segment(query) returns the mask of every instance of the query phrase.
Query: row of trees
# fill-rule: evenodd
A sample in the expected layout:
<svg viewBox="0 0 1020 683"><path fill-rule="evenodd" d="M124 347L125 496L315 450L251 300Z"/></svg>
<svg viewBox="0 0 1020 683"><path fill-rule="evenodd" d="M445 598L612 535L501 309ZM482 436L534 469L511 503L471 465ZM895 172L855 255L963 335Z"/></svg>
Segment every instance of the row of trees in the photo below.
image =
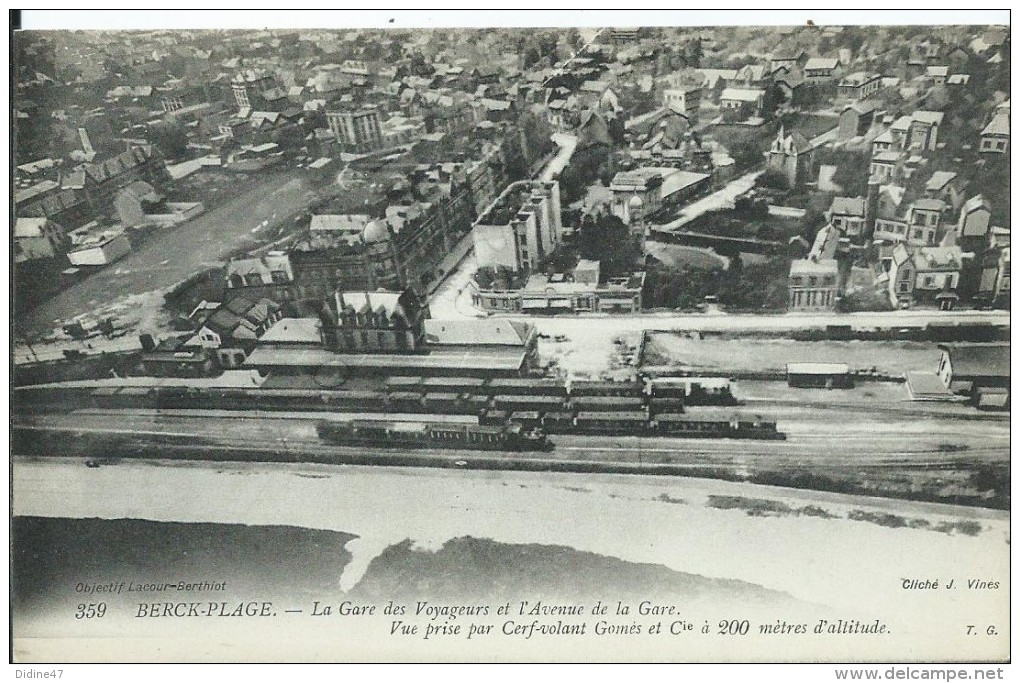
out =
<svg viewBox="0 0 1020 683"><path fill-rule="evenodd" d="M647 308L691 309L704 302L706 296L715 296L721 305L738 310L785 310L788 301L787 278L791 261L785 256L775 255L762 262L743 264L740 256L736 255L731 258L729 269L708 269L666 264L657 261L648 269L644 299Z"/></svg>

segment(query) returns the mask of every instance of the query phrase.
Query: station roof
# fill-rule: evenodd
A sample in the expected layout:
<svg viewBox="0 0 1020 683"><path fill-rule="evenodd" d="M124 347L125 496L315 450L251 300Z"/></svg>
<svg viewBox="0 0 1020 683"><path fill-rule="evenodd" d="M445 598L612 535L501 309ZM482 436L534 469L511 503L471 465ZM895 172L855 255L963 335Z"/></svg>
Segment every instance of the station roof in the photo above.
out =
<svg viewBox="0 0 1020 683"><path fill-rule="evenodd" d="M844 363L795 362L787 364L787 374L812 375L844 375L849 374L849 366Z"/></svg>
<svg viewBox="0 0 1020 683"><path fill-rule="evenodd" d="M476 349L465 351L434 351L428 354L341 354L322 349L288 349L256 348L245 361L245 367L313 367L376 369L382 374L391 369L427 371L443 369L462 370L488 370L496 372L519 371L524 361L524 352L515 349L484 351Z"/></svg>

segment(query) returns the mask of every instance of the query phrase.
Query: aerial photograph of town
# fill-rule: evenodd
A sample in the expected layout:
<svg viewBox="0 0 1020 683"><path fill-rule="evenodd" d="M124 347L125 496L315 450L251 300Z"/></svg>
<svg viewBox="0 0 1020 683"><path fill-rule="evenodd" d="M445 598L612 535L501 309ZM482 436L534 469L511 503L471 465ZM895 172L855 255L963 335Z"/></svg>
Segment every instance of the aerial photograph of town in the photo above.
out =
<svg viewBox="0 0 1020 683"><path fill-rule="evenodd" d="M784 26L493 27L22 31L12 33L11 618L15 661L1008 661L1010 576L1010 26L804 24Z"/></svg>

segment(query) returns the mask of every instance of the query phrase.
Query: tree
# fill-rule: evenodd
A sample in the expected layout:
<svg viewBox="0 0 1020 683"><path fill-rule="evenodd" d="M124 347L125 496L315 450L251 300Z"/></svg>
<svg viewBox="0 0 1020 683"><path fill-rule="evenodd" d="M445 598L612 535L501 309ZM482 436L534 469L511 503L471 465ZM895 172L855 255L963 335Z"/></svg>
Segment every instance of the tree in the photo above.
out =
<svg viewBox="0 0 1020 683"><path fill-rule="evenodd" d="M756 179L755 184L757 187L781 190L786 190L790 189L788 179L785 174L777 169L769 167Z"/></svg>
<svg viewBox="0 0 1020 683"><path fill-rule="evenodd" d="M941 85L933 87L926 96L925 101L925 108L929 110L938 111L943 111L949 103L949 98L947 88Z"/></svg>
<svg viewBox="0 0 1020 683"><path fill-rule="evenodd" d="M736 142L729 146L729 154L734 160L734 164L737 171L743 171L757 166L763 163L763 154L762 150L754 140L748 140L744 139Z"/></svg>
<svg viewBox="0 0 1020 683"><path fill-rule="evenodd" d="M587 215L582 219L578 244L580 254L582 258L601 261L602 271L608 275L631 272L639 255L629 232L628 227L617 215L608 212L598 215Z"/></svg>
<svg viewBox="0 0 1020 683"><path fill-rule="evenodd" d="M840 156L840 162L831 180L842 188L842 193L847 196L863 196L867 194L867 188L870 171L870 159L867 153L853 153L845 150Z"/></svg>
<svg viewBox="0 0 1020 683"><path fill-rule="evenodd" d="M175 121L163 121L152 124L149 128L149 140L160 150L164 157L172 159L184 156L187 152L188 137L184 127Z"/></svg>

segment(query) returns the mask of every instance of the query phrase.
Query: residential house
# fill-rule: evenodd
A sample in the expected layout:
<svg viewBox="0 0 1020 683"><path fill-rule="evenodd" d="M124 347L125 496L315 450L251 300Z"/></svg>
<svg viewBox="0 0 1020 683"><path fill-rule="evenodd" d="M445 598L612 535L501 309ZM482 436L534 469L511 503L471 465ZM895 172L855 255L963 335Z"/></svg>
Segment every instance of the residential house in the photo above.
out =
<svg viewBox="0 0 1020 683"><path fill-rule="evenodd" d="M692 120L697 120L702 94L702 90L701 86L697 86L687 85L670 88L663 91L663 102L666 108L683 115Z"/></svg>
<svg viewBox="0 0 1020 683"><path fill-rule="evenodd" d="M282 308L268 298L253 299L242 295L233 298L213 309L203 307L198 329L194 336L184 344L182 348L196 347L208 350L219 367L226 369L240 367L257 344L258 339L282 317Z"/></svg>
<svg viewBox="0 0 1020 683"><path fill-rule="evenodd" d="M840 114L837 137L841 140L847 140L864 135L871 127L873 123L876 107L872 102L856 102L845 107Z"/></svg>
<svg viewBox="0 0 1020 683"><path fill-rule="evenodd" d="M932 198L921 198L914 201L908 209L908 223L910 227L909 244L921 244L931 246L936 244L938 233L942 225L942 220L948 209L947 203L940 199Z"/></svg>
<svg viewBox="0 0 1020 683"><path fill-rule="evenodd" d="M926 67L925 80L932 85L945 85L949 76L949 67L944 65L940 66L930 66Z"/></svg>
<svg viewBox="0 0 1020 683"><path fill-rule="evenodd" d="M736 72L727 82L727 88L751 90L765 89L771 80L769 72L765 65L755 64L749 64L739 68Z"/></svg>
<svg viewBox="0 0 1020 683"><path fill-rule="evenodd" d="M925 184L925 195L931 198L941 199L951 205L954 212L960 209L965 197L965 186L962 180L956 172L946 171L936 171Z"/></svg>
<svg viewBox="0 0 1020 683"><path fill-rule="evenodd" d="M978 251L988 244L990 231L991 203L980 194L972 197L966 201L961 209L956 229L956 242L969 251Z"/></svg>
<svg viewBox="0 0 1020 683"><path fill-rule="evenodd" d="M591 80L583 82L576 93L583 107L587 109L594 109L604 112L618 112L621 108L619 97L610 84L604 81Z"/></svg>
<svg viewBox="0 0 1020 683"><path fill-rule="evenodd" d="M841 65L838 57L812 57L804 65L804 75L805 79L809 84L824 83L831 82L839 77L841 73Z"/></svg>
<svg viewBox="0 0 1020 683"><path fill-rule="evenodd" d="M131 183L117 192L113 202L118 217L122 225L126 227L134 227L146 222L146 214L153 213L145 209L150 209L163 202L164 198L149 183L139 180Z"/></svg>
<svg viewBox="0 0 1020 683"><path fill-rule="evenodd" d="M743 120L753 117L761 117L765 94L765 90L760 89L725 88L720 96L719 102L725 118L732 120Z"/></svg>
<svg viewBox="0 0 1020 683"><path fill-rule="evenodd" d="M785 66L772 74L773 81L784 102L795 106L799 104L801 99L800 95L804 89L803 87L806 82L802 69L789 70Z"/></svg>
<svg viewBox="0 0 1020 683"><path fill-rule="evenodd" d="M67 245L67 239L63 228L55 222L45 217L20 217L15 220L13 235L13 251L15 263L22 263L35 260L56 258L64 255Z"/></svg>
<svg viewBox="0 0 1020 683"><path fill-rule="evenodd" d="M935 303L942 292L952 292L958 287L962 262L962 251L958 246L948 247L921 247L911 251L902 242L894 247L891 268L889 274L890 298L894 305L900 305L914 303Z"/></svg>
<svg viewBox="0 0 1020 683"><path fill-rule="evenodd" d="M869 176L885 182L897 179L902 176L902 170L901 157L898 152L888 151L883 151L876 154L872 157L869 169Z"/></svg>
<svg viewBox="0 0 1020 683"><path fill-rule="evenodd" d="M978 298L991 303L1004 302L1008 304L1010 295L1010 246L997 249L991 249L987 251L982 259Z"/></svg>
<svg viewBox="0 0 1020 683"><path fill-rule="evenodd" d="M983 153L989 152L1003 154L1009 151L1010 131L1009 113L1008 108L1004 113L997 111L990 122L981 132L979 151Z"/></svg>
<svg viewBox="0 0 1020 683"><path fill-rule="evenodd" d="M790 72L803 67L807 62L809 57L805 51L798 49L789 49L775 52L770 59L770 69L773 74L785 67Z"/></svg>
<svg viewBox="0 0 1020 683"><path fill-rule="evenodd" d="M897 138L893 130L889 128L877 135L872 142L872 155L875 156L881 153L888 152L895 152L900 149Z"/></svg>
<svg viewBox="0 0 1020 683"><path fill-rule="evenodd" d="M838 300L839 288L839 277L837 260L830 258L822 258L810 257L805 259L797 259L791 262L788 284L789 296L788 307L789 311L810 311L833 310Z"/></svg>
<svg viewBox="0 0 1020 683"><path fill-rule="evenodd" d="M881 89L882 78L880 74L862 71L858 71L845 76L839 83L837 87L837 93L841 97L853 100L864 100L876 94Z"/></svg>
<svg viewBox="0 0 1020 683"><path fill-rule="evenodd" d="M714 102L718 102L720 95L727 86L728 82L736 76L736 70L732 69L708 69L700 68L696 70L704 79L703 86L703 96Z"/></svg>
<svg viewBox="0 0 1020 683"><path fill-rule="evenodd" d="M864 197L849 197L835 196L825 216L828 222L854 241L858 241L866 236L866 201Z"/></svg>
<svg viewBox="0 0 1020 683"><path fill-rule="evenodd" d="M943 112L917 110L911 115L906 148L913 150L932 151L936 149L938 137L938 132L944 116Z"/></svg>
<svg viewBox="0 0 1020 683"><path fill-rule="evenodd" d="M238 109L243 110L264 109L266 102L264 94L274 89L276 85L275 77L265 71L259 70L247 70L235 75L231 82L231 87Z"/></svg>

